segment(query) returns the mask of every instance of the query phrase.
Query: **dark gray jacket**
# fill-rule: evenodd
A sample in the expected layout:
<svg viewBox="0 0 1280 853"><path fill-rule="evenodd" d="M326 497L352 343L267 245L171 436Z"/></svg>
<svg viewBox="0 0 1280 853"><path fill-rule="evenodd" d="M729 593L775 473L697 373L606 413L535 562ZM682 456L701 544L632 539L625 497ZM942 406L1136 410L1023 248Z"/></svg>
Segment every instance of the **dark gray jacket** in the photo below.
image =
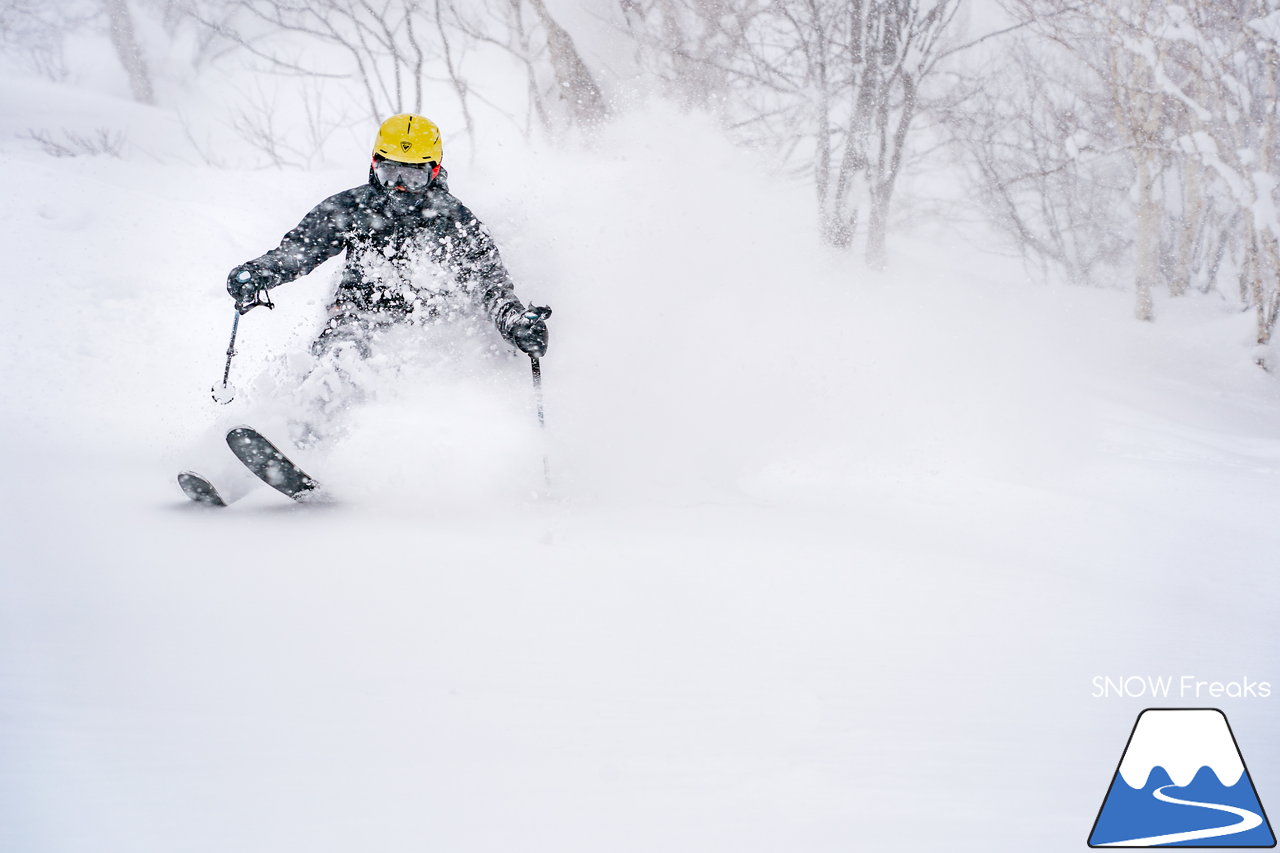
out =
<svg viewBox="0 0 1280 853"><path fill-rule="evenodd" d="M505 337L514 321L524 310L491 236L474 214L449 192L443 169L434 183L422 194L386 190L371 177L369 183L333 195L316 206L283 238L279 246L237 268L252 271L254 281L267 288L293 281L345 249L347 253L345 266L331 311L334 316L372 314L392 320L437 312L432 293L417 286L424 267L434 265L452 279L451 290L464 295L493 321Z"/></svg>

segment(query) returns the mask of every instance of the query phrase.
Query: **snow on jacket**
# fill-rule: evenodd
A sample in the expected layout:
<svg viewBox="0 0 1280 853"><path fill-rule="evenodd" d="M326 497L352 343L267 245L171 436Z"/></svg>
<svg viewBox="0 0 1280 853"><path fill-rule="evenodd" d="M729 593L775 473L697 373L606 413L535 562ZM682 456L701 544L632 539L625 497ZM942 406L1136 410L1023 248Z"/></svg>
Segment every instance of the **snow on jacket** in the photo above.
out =
<svg viewBox="0 0 1280 853"><path fill-rule="evenodd" d="M491 236L472 212L448 191L444 170L424 193L389 191L376 182L371 171L369 183L333 195L316 206L282 240L278 247L236 268L253 272L254 280L269 288L294 280L345 249L348 255L330 314L341 315L374 312L392 319L402 319L414 314L438 314L440 299L460 295L483 311L506 337L511 324L524 310Z"/></svg>

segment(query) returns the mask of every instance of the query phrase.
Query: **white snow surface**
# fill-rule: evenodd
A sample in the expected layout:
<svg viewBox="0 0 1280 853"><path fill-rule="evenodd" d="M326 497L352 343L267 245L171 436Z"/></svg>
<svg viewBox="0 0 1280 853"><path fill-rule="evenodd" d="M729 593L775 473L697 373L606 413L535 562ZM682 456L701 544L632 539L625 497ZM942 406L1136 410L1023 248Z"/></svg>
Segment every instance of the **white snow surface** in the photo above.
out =
<svg viewBox="0 0 1280 853"><path fill-rule="evenodd" d="M1280 387L1252 362L1251 317L1209 297L1160 302L1157 324L1133 322L1129 293L1028 285L1016 265L946 231L899 235L886 274L817 245L808 188L776 177L701 121L652 107L605 128L596 148L491 146L452 166L452 189L492 227L524 299L555 307L544 377L554 500L536 500L542 453L524 361L489 354L485 338L444 332L386 371L343 442L297 458L339 496L332 506L299 507L264 487L224 512L188 504L173 481L213 426L263 411L316 330L337 269L332 262L243 319L233 374L244 396L225 411L209 400L231 329L226 271L273 245L316 201L365 179L365 160L328 172L219 171L182 158L48 158L8 132L0 141L6 295L0 351L0 434L8 450L0 491L0 850L39 853L419 851L1055 851L1081 848L1142 699L1091 699L1093 675L1180 673L1276 680ZM1263 797L1280 789L1274 700L1224 700Z"/></svg>

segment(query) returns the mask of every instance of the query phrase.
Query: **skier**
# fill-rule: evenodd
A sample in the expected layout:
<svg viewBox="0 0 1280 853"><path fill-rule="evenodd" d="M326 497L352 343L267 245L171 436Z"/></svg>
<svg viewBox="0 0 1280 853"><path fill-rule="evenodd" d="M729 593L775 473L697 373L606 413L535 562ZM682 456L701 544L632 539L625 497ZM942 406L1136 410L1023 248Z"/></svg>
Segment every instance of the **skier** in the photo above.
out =
<svg viewBox="0 0 1280 853"><path fill-rule="evenodd" d="M241 316L259 305L274 307L267 292L312 271L326 260L346 250L345 265L324 326L311 348L317 364L303 382L309 410L295 426L294 442L306 447L325 437L338 410L344 409L363 392L351 375L353 364L371 356L377 333L399 325L431 322L454 315L461 304L479 310L509 343L536 360L547 352L549 308L522 305L490 234L472 212L448 191L439 127L420 115L400 114L383 121L375 138L367 183L329 197L312 209L275 249L235 267L228 275L227 288ZM191 499L214 503L207 493L217 493L205 478L186 471L179 481ZM232 449L251 469L255 467L229 433ZM285 457L264 439L267 450L249 449Z"/></svg>
<svg viewBox="0 0 1280 853"><path fill-rule="evenodd" d="M368 182L325 199L285 235L278 247L231 270L227 287L241 315L259 305L271 306L267 291L306 274L344 249L347 253L343 274L329 311L329 320L312 349L319 356L339 342L352 342L367 356L370 336L376 330L426 314L427 319L439 315L446 297L461 294L485 312L504 338L532 357L541 357L547 350L546 309L525 311L490 235L474 214L448 191L439 127L421 115L401 114L383 121L375 138ZM446 270L453 282L423 282L424 264Z"/></svg>

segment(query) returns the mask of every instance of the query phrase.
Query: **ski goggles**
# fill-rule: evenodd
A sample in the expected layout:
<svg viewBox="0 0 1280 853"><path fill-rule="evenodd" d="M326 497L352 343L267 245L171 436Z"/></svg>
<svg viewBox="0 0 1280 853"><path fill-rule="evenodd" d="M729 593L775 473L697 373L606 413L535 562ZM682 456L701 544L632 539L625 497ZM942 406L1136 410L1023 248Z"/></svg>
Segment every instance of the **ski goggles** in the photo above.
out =
<svg viewBox="0 0 1280 853"><path fill-rule="evenodd" d="M400 189L414 192L426 189L433 181L439 168L437 164L430 162L419 164L410 164L384 159L374 158L373 167L376 178L383 187L390 189Z"/></svg>

